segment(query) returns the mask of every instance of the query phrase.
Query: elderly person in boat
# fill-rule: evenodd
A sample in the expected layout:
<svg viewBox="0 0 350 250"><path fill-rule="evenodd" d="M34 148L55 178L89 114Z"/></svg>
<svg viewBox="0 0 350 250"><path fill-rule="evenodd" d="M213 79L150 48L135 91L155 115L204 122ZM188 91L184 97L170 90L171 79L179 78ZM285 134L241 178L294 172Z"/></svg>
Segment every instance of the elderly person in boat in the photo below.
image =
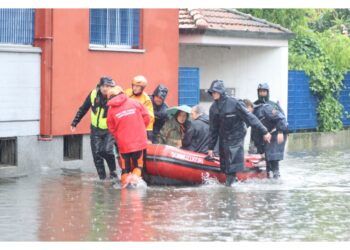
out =
<svg viewBox="0 0 350 250"><path fill-rule="evenodd" d="M168 121L166 121L159 134L159 139L158 141L162 144L164 144L180 148L182 147L182 140L186 132L190 125L189 119L189 115L191 111L190 107L186 105L182 105L177 107L169 108L167 111L170 118Z"/></svg>
<svg viewBox="0 0 350 250"><path fill-rule="evenodd" d="M182 141L182 149L206 154L208 150L209 138L209 116L205 112L202 106L197 105L192 108L191 113L191 126L187 129L184 137Z"/></svg>

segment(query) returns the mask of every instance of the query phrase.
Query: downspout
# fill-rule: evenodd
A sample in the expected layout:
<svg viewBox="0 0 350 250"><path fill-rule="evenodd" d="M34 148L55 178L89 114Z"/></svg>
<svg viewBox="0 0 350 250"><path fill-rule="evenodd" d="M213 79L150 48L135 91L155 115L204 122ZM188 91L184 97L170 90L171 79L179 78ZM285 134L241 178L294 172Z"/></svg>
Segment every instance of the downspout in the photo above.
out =
<svg viewBox="0 0 350 250"><path fill-rule="evenodd" d="M52 141L52 99L53 77L52 71L53 67L53 9L36 9L35 28L36 32L35 41L35 46L42 48L41 63L41 108L40 115L41 113L40 122L40 134L37 140L44 141Z"/></svg>

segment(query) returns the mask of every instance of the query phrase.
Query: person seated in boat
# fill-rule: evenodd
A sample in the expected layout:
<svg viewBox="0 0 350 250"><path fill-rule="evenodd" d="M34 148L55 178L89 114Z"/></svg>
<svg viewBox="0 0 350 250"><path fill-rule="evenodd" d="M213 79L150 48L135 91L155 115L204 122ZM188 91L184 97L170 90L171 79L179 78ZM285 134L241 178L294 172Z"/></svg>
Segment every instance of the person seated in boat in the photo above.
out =
<svg viewBox="0 0 350 250"><path fill-rule="evenodd" d="M270 103L261 103L257 105L253 106L250 100L245 99L244 101L249 111L253 113L269 131L272 135L270 143L265 143L262 138L262 136L256 129L252 128L251 134L251 138L257 148L258 153L265 154L266 162L266 171L269 179L269 173L271 170L273 174L273 178L278 179L280 176L279 165L279 161L283 160L284 152L285 145L287 137L287 130L288 124L284 114L280 110L276 108Z"/></svg>
<svg viewBox="0 0 350 250"><path fill-rule="evenodd" d="M259 151L255 145L253 140L251 136L250 138L248 150L248 154L259 154ZM248 99L244 99L242 100L241 100L244 104L249 112L252 113L253 113L254 109L254 104ZM249 127L249 125L246 126Z"/></svg>
<svg viewBox="0 0 350 250"><path fill-rule="evenodd" d="M208 150L209 138L209 116L205 112L202 106L197 105L192 108L191 113L191 123L189 127L186 131L184 137L182 141L182 149L188 150L192 151L206 154Z"/></svg>
<svg viewBox="0 0 350 250"><path fill-rule="evenodd" d="M174 107L167 110L170 119L167 121L165 123L161 130L160 129L159 140L160 144L170 145L178 148L182 148L182 140L184 137L186 131L190 125L189 119L189 115L191 111L190 107L186 105L181 105L183 106Z"/></svg>
<svg viewBox="0 0 350 250"><path fill-rule="evenodd" d="M109 108L107 116L107 123L109 131L114 137L121 155L122 162L121 167L122 169L121 184L124 189L131 181L139 180L137 179L142 176L142 172L144 155L147 147L147 135L146 128L150 121L150 115L146 108L140 103L130 98L128 98L121 87L117 86L109 89L107 96L109 100L107 104Z"/></svg>
<svg viewBox="0 0 350 250"><path fill-rule="evenodd" d="M150 97L151 101L152 101L155 119L155 121L153 127L152 143L156 144L157 142L158 144L158 136L162 127L163 127L165 123L168 119L168 116L166 111L168 108L167 104L165 102L168 92L168 88L164 85L163 84L159 84L156 88L153 93Z"/></svg>

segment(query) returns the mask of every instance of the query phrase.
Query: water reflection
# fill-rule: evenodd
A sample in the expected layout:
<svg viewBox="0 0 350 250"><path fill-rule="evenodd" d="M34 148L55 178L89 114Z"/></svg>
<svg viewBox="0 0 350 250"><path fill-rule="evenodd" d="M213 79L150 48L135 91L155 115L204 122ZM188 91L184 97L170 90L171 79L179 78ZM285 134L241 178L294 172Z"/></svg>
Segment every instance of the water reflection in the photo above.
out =
<svg viewBox="0 0 350 250"><path fill-rule="evenodd" d="M63 175L58 171L49 171L33 176L12 181L0 181L0 240L80 241L346 241L350 240L350 186L349 182L350 172L347 164L350 160L349 150L317 152L301 152L288 155L281 165L282 180L252 180L229 188L212 181L199 187L150 187L133 190L122 190L115 188L111 182L97 182L93 173L84 173L71 176Z"/></svg>
<svg viewBox="0 0 350 250"><path fill-rule="evenodd" d="M93 191L95 188L91 185L84 185L81 179L81 176L61 176L54 179L48 179L41 182L40 202L39 211L40 217L38 235L38 240L47 241L73 241L86 240L90 232L90 221L94 213L94 208L89 205L95 195ZM99 202L101 203L96 203L96 206L103 206L110 203Z"/></svg>

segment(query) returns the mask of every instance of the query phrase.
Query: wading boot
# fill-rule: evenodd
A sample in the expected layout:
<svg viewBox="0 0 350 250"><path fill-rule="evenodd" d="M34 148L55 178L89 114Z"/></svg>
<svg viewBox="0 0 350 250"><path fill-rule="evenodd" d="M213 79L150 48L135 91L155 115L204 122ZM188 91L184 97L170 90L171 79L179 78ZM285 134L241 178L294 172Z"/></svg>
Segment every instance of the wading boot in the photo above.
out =
<svg viewBox="0 0 350 250"><path fill-rule="evenodd" d="M280 174L279 170L277 170L273 172L273 178L275 179L279 179L280 178Z"/></svg>
<svg viewBox="0 0 350 250"><path fill-rule="evenodd" d="M122 188L126 188L129 184L128 180L129 174L130 173L123 173L121 176L121 184Z"/></svg>
<svg viewBox="0 0 350 250"><path fill-rule="evenodd" d="M266 172L267 178L271 178L270 172L271 170L269 163L266 161Z"/></svg>
<svg viewBox="0 0 350 250"><path fill-rule="evenodd" d="M118 180L118 176L117 176L116 172L112 171L114 172L110 172L110 176L109 179L115 182Z"/></svg>
<svg viewBox="0 0 350 250"><path fill-rule="evenodd" d="M280 177L279 166L275 166L272 170L273 175L273 179L279 179Z"/></svg>
<svg viewBox="0 0 350 250"><path fill-rule="evenodd" d="M226 175L226 179L225 186L230 187L233 183L237 182L236 176L234 175Z"/></svg>

